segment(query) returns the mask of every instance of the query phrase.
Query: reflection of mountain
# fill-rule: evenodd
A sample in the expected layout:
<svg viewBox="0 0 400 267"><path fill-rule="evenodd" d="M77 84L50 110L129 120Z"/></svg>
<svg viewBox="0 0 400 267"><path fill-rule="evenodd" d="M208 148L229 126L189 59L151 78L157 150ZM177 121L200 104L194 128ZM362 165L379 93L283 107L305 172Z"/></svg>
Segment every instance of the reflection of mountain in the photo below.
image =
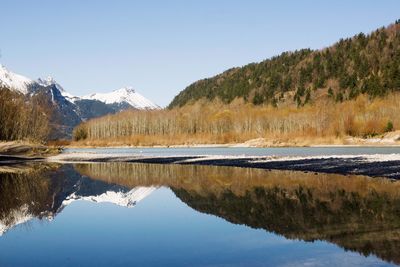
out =
<svg viewBox="0 0 400 267"><path fill-rule="evenodd" d="M168 186L184 203L201 212L216 215L232 223L243 224L279 234L292 239L300 239L308 241L323 240L336 244L344 248L368 255L372 253L386 260L400 263L400 183L384 179L376 179L360 176L348 176L280 171L269 171L253 169L224 167L115 163L103 163L54 166L43 166L35 165L35 169L16 172L9 169L0 175L0 234L13 226L33 218L52 218L71 202L78 199L99 202L110 202L124 206L132 206L160 186Z"/></svg>
<svg viewBox="0 0 400 267"><path fill-rule="evenodd" d="M109 190L105 192L98 195L89 195L87 196L81 195L77 192L67 197L63 202L63 206L69 205L72 202L78 200L83 200L90 201L98 203L105 202L112 203L121 206L129 207L133 207L138 202L146 197L152 193L157 187L140 187L138 186L126 192L126 190L119 190L117 191Z"/></svg>
<svg viewBox="0 0 400 267"><path fill-rule="evenodd" d="M213 214L233 223L244 224L253 228L259 228L282 235L288 238L310 241L323 240L334 243L346 249L357 251L365 255L374 254L386 260L400 263L400 183L384 179L376 179L360 176L348 176L282 171L269 171L253 169L200 166L129 164L118 163L105 163L101 164L78 165L77 169L81 172L100 180L131 186L146 185L168 185L180 199L192 208L204 213Z"/></svg>
<svg viewBox="0 0 400 267"><path fill-rule="evenodd" d="M138 202L153 192L157 187L140 187L130 188L89 178L78 173L70 166L57 166L35 165L37 166L25 168L24 171L14 171L0 172L0 235L14 226L28 221L33 218L44 219L50 220L72 202L78 200L83 200L95 202L106 202L127 207L132 207Z"/></svg>

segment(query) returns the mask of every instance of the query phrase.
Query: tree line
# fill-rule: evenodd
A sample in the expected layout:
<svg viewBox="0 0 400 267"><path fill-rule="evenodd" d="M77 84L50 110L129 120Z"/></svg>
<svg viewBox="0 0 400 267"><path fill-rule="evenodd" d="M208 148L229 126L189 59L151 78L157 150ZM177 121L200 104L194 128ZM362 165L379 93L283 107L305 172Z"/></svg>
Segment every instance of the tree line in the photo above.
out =
<svg viewBox="0 0 400 267"><path fill-rule="evenodd" d="M394 130L400 124L399 109L400 94L394 93L389 96L380 98L371 98L366 95L361 95L355 99L340 103L328 98L317 101L301 108L290 106L275 108L271 106L256 106L237 101L227 105L219 101L204 103L198 102L194 104L170 110L158 110L150 111L130 110L90 120L81 124L73 130L74 139L83 143L98 145L127 144L134 145L165 145L203 143L218 143L241 142L255 138L263 137L272 140L288 141L298 139L313 141L317 138L344 138L348 136L368 137Z"/></svg>

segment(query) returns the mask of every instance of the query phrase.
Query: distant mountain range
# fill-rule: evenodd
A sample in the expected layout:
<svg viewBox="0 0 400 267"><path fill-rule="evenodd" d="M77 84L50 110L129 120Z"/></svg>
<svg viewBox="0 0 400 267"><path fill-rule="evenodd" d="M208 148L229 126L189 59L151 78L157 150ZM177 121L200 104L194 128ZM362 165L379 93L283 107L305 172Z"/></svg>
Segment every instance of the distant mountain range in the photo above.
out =
<svg viewBox="0 0 400 267"><path fill-rule="evenodd" d="M42 210L40 216L35 216L30 212L28 204L21 206L11 212L11 217L4 221L0 220L0 237L10 229L20 224L24 224L33 219L38 217L45 218L50 221L66 207L75 201L87 201L97 203L108 203L124 207L131 208L135 206L140 201L157 189L157 187L138 187L128 190L122 187L120 188L114 188L110 184L111 189L106 187L108 184L104 184L105 187L102 192L92 195L88 192L83 195L75 192L68 196L61 202L60 206L52 206L52 209L46 210Z"/></svg>
<svg viewBox="0 0 400 267"><path fill-rule="evenodd" d="M0 237L10 229L17 225L26 223L34 218L52 220L66 207L75 201L88 201L96 203L109 203L124 207L131 208L155 191L159 187L153 186L146 187L140 186L130 188L116 184L96 180L89 177L83 176L74 171L72 166L65 165L49 177L46 172L39 172L40 181L49 185L46 190L38 192L30 192L21 198L32 197L27 203L15 203L9 208L5 203L0 212ZM23 183L29 187L34 185L37 180L34 173L23 173L21 174L15 174L3 175L3 184L10 179L15 179ZM16 188L17 192L22 188ZM2 199L8 197L3 195Z"/></svg>
<svg viewBox="0 0 400 267"><path fill-rule="evenodd" d="M115 113L128 109L159 109L160 107L140 94L131 87L126 87L115 90L109 93L95 93L81 97L75 96L69 93L56 81L51 77L41 79L33 80L8 70L5 66L0 65L0 87L9 89L22 94L28 97L38 96L43 97L47 105L51 107L51 118L52 130L50 135L50 139L67 138L71 138L73 128L80 123L89 119Z"/></svg>

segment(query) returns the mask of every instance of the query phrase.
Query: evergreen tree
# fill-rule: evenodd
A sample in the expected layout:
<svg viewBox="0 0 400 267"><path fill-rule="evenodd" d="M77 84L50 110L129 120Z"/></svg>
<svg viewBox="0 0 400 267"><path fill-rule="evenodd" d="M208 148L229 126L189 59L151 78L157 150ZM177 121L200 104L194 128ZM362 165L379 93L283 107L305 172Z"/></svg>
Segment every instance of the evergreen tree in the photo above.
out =
<svg viewBox="0 0 400 267"><path fill-rule="evenodd" d="M273 103L274 97L288 91L295 91L294 102L299 104L299 97L303 98L305 93L301 89L311 87L314 91L320 88L325 89L329 80L329 85L333 91L340 91L353 99L361 93L374 97L383 95L391 91L400 90L400 27L398 19L395 24L377 30L368 35L361 33L352 38L342 39L331 47L318 51L313 51L309 49L297 50L293 52L286 52L258 63L253 63L240 68L232 68L214 77L201 80L190 85L171 101L169 108L182 106L205 98L209 100L220 99L225 103L229 103L237 98L245 99L249 96L254 96L251 100L254 104ZM327 96L335 98L329 91ZM288 101L288 99L280 99L280 101Z"/></svg>

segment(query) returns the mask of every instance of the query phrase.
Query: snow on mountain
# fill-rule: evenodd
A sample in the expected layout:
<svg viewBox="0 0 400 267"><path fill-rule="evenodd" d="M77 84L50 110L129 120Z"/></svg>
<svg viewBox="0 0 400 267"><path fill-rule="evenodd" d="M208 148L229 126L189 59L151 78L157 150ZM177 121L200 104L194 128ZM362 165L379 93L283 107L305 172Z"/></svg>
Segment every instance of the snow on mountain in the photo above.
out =
<svg viewBox="0 0 400 267"><path fill-rule="evenodd" d="M20 92L24 94L28 93L29 86L30 86L35 83L34 82L34 81L28 78L18 74L12 72L8 70L5 66L0 64L0 85L8 88L12 90Z"/></svg>
<svg viewBox="0 0 400 267"><path fill-rule="evenodd" d="M26 94L30 92L30 90L36 86L41 86L46 87L54 85L61 93L65 97L69 100L73 100L77 98L76 97L66 92L60 84L59 84L50 76L44 79L40 78L36 81L30 79L22 75L17 74L9 70L3 65L0 64L0 85L1 85L10 89L16 91Z"/></svg>
<svg viewBox="0 0 400 267"><path fill-rule="evenodd" d="M46 78L40 78L37 80L38 84L42 85L43 86L48 86L55 85L58 90L62 92L66 92L65 91L62 86L57 83L54 79L53 77L49 76Z"/></svg>
<svg viewBox="0 0 400 267"><path fill-rule="evenodd" d="M98 100L107 104L122 104L126 103L130 105L134 108L141 109L159 109L160 107L149 100L137 92L131 87L124 87L113 91L109 93L95 93L87 96L83 96L82 99Z"/></svg>
<svg viewBox="0 0 400 267"><path fill-rule="evenodd" d="M64 207L75 201L80 200L84 200L93 202L100 203L104 202L111 203L121 206L128 207L132 207L136 205L136 203L140 201L149 195L158 188L153 186L151 187L136 187L131 190L127 192L117 191L107 191L99 195L84 196L80 196L74 193L68 197L63 201L62 206Z"/></svg>
<svg viewBox="0 0 400 267"><path fill-rule="evenodd" d="M60 92L62 96L64 96L68 100L71 102L73 102L80 99L80 98L73 95L65 91L63 87L58 83L56 81L53 77L49 76L46 78L39 78L37 81L38 84L45 87L54 85Z"/></svg>
<svg viewBox="0 0 400 267"><path fill-rule="evenodd" d="M36 80L32 80L28 78L10 71L4 66L0 64L0 87L5 87L14 91L19 92L29 97L39 96L44 100L43 103L50 104L49 106L52 110L50 118L50 123L53 127L49 135L49 139L71 138L73 129L77 125L83 121L109 114L113 114L130 108L143 109L157 109L161 108L138 93L130 87L121 88L110 93L97 93L81 98L66 92L62 86L50 76L46 78L40 78Z"/></svg>
<svg viewBox="0 0 400 267"><path fill-rule="evenodd" d="M122 105L120 108L128 105L138 109L157 109L161 108L137 92L131 87L126 87L115 90L109 93L95 93L81 98L73 95L65 91L63 87L50 76L46 78L40 78L35 81L21 75L9 71L4 65L0 65L0 85L8 88L12 90L20 92L24 94L33 93L35 88L40 87L50 87L52 86L60 92L63 97L70 102L74 103L79 100L83 99L90 100L97 100L107 104L113 104Z"/></svg>
<svg viewBox="0 0 400 267"><path fill-rule="evenodd" d="M12 210L7 219L1 220L0 221L0 236L1 236L7 231L11 228L16 226L17 225L22 224L27 222L33 218L33 215L30 213L27 205L23 205L18 209Z"/></svg>
<svg viewBox="0 0 400 267"><path fill-rule="evenodd" d="M149 195L158 188L153 186L149 187L138 186L127 192L109 190L99 195L83 196L73 193L64 200L59 208L57 212L53 212L45 211L40 214L49 221L52 221L56 215L60 212L67 206L73 202L79 200L89 201L97 203L111 203L116 205L130 208L135 206L138 202L142 200ZM36 217L30 213L28 205L23 205L19 208L14 210L8 215L6 219L0 221L0 237L6 232L17 225L26 223Z"/></svg>

